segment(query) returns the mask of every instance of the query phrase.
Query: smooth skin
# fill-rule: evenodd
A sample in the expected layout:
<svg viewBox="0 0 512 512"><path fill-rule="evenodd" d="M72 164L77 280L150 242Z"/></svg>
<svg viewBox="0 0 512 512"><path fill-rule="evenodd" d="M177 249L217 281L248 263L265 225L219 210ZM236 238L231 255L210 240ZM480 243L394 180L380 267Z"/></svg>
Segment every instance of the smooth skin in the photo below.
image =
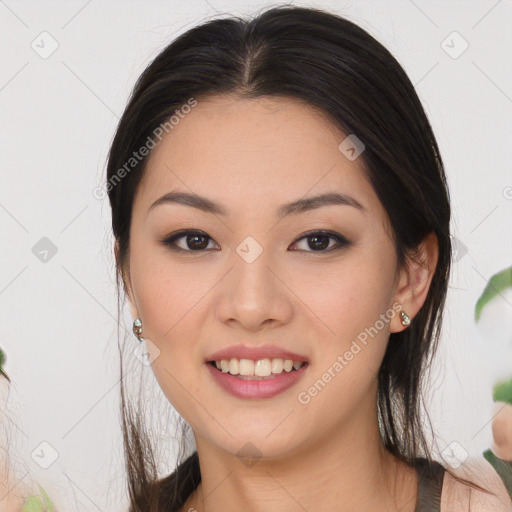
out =
<svg viewBox="0 0 512 512"><path fill-rule="evenodd" d="M143 320L143 336L161 350L151 367L167 399L193 428L203 480L182 509L215 512L235 509L267 512L380 510L414 512L417 489L416 471L399 462L384 449L379 435L377 415L377 374L391 333L405 329L396 313L346 366L307 405L298 401L298 393L311 387L349 348L359 333L371 326L397 303L413 319L425 301L437 260L437 238L428 236L421 247L424 264L410 261L407 268L398 270L387 214L365 176L361 157L351 162L337 147L347 137L321 112L297 100L286 98L241 99L233 96L216 96L201 100L152 151L133 205L129 261L124 273L132 315ZM257 346L269 343L308 356L310 365L300 382L274 398L248 401L228 395L215 383L203 361L212 352L241 343ZM325 192L342 192L357 200L364 209L346 205L333 205L279 219L275 214L280 205ZM185 205L163 204L149 210L152 203L171 190L201 195L224 206L229 215L211 214ZM330 252L337 242L328 238L329 248L316 250L306 232L325 229L344 236L350 243ZM207 236L188 244L185 236L175 242L184 252L175 252L161 241L182 229L201 230ZM250 235L264 250L254 262L248 264L235 250ZM250 467L236 455L250 441L263 457Z"/></svg>

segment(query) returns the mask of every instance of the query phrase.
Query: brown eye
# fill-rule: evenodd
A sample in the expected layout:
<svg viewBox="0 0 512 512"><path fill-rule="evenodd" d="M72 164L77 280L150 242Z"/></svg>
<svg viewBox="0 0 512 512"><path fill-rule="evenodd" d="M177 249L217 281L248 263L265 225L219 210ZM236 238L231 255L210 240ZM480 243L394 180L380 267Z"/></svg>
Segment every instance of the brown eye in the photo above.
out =
<svg viewBox="0 0 512 512"><path fill-rule="evenodd" d="M330 252L349 245L350 244L346 238L337 233L321 231L311 232L300 238L295 244L303 240L308 240L307 247L312 250L304 249L298 249L307 252ZM330 246L332 240L334 240L334 244Z"/></svg>
<svg viewBox="0 0 512 512"><path fill-rule="evenodd" d="M192 231L182 231L171 236L163 240L162 243L167 246L172 250L190 252L200 252L205 250L208 246L210 240L212 240L207 234L200 231ZM177 241L183 239L182 246L178 246Z"/></svg>

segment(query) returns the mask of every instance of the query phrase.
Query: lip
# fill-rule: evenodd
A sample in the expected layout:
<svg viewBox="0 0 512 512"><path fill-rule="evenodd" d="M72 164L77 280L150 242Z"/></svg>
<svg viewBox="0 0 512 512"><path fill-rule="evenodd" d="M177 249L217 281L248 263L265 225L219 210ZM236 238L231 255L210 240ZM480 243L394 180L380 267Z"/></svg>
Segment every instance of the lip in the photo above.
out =
<svg viewBox="0 0 512 512"><path fill-rule="evenodd" d="M272 359L276 358L287 359L309 363L309 360L306 356L294 353L273 345L267 345L256 347L252 347L244 345L238 345L225 348L210 355L205 360L206 364L212 361L219 361L223 359L228 360L232 358L258 360L267 358Z"/></svg>
<svg viewBox="0 0 512 512"><path fill-rule="evenodd" d="M309 364L305 364L298 370L288 372L284 372L267 379L261 380L245 380L219 370L212 364L206 363L205 365L215 381L225 391L234 397L245 399L262 399L271 398L287 390L300 380L309 367Z"/></svg>

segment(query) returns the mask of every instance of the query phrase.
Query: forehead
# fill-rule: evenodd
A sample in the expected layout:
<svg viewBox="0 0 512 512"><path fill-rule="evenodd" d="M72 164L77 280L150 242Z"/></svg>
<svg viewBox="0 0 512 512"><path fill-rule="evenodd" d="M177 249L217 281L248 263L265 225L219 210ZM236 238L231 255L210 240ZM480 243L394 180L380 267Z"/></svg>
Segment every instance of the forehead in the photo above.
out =
<svg viewBox="0 0 512 512"><path fill-rule="evenodd" d="M340 191L357 197L371 209L377 199L363 171L362 157L351 161L339 150L339 145L347 136L320 110L299 100L283 97L244 99L228 96L216 96L197 102L162 139L149 156L144 177L137 193L142 207L147 209L153 201L166 192L176 189L209 197L218 202L242 207L249 202L256 207L286 203L304 196L325 192Z"/></svg>

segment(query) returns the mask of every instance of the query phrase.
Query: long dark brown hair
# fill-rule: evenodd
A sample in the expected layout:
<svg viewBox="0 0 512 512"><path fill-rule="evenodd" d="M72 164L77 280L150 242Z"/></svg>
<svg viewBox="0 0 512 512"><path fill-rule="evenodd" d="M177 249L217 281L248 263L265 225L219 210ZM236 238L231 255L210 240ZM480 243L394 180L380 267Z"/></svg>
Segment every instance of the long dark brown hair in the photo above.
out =
<svg viewBox="0 0 512 512"><path fill-rule="evenodd" d="M407 329L391 335L378 375L378 416L382 439L386 449L400 460L412 465L421 456L433 460L420 415L422 384L438 344L451 264L450 201L442 159L430 124L413 85L400 65L387 49L362 28L342 17L319 9L284 5L269 9L252 18L228 17L210 20L183 33L161 51L139 77L119 123L109 153L107 167L107 189L112 212L112 228L116 243L117 287L126 293L125 275L129 257L129 235L134 195L145 170L147 155L127 170L126 164L135 152L152 140L157 143L155 131L193 98L197 101L217 95L250 98L281 96L302 100L320 109L346 134L355 134L366 146L362 156L366 173L390 220L399 267L405 264L428 233L434 233L438 241L438 260L426 301ZM185 437L188 425L184 424L177 469L160 479L155 461L153 441L145 428L144 416L139 408L133 408L126 395L121 356L121 412L131 512L177 511L201 480L197 451L186 456ZM458 477L446 468L458 481L471 482ZM117 302L120 315L122 300Z"/></svg>

